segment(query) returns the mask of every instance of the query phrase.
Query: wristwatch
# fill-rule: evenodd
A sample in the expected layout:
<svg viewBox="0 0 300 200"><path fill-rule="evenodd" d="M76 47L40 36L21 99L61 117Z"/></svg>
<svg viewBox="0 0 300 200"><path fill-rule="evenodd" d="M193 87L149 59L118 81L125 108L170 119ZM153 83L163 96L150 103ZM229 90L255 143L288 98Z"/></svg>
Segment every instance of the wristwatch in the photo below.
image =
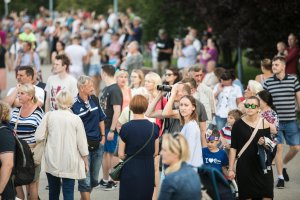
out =
<svg viewBox="0 0 300 200"><path fill-rule="evenodd" d="M114 130L113 129L110 129L109 133L110 132L114 133Z"/></svg>

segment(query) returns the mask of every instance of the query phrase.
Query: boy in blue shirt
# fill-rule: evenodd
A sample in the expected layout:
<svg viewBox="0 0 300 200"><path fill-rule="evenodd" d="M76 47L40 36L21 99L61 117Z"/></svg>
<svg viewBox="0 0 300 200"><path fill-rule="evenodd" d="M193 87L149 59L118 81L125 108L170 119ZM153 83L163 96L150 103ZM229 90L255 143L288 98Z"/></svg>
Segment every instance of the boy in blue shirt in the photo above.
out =
<svg viewBox="0 0 300 200"><path fill-rule="evenodd" d="M218 146L218 145L220 142L220 133L216 129L212 129L212 134L207 137L207 147L206 147L202 149L203 159L203 164L206 165L213 167L217 169L226 176L227 176L227 168L229 161L228 162L228 157L226 153L223 149L219 149Z"/></svg>

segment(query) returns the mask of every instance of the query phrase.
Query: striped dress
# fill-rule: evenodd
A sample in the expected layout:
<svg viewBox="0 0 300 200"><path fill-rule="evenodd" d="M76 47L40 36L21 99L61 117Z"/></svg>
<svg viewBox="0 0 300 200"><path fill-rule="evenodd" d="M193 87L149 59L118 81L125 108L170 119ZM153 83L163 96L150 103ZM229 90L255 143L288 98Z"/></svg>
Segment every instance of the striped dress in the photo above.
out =
<svg viewBox="0 0 300 200"><path fill-rule="evenodd" d="M43 110L41 108L37 107L29 117L24 118L20 116L19 119L17 126L17 134L18 138L25 140L27 143L27 144L31 145L36 143L35 136L35 132L37 128L41 122L42 118L43 118L44 114ZM10 125L12 129L13 129L17 120L18 115L20 111L20 107L17 107L12 110L12 116L10 121Z"/></svg>

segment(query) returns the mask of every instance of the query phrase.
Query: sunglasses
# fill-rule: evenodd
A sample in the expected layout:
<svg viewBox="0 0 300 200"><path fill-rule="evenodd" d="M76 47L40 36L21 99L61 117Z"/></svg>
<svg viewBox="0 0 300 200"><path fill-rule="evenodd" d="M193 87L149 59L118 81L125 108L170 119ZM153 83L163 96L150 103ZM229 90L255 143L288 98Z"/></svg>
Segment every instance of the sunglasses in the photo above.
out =
<svg viewBox="0 0 300 200"><path fill-rule="evenodd" d="M249 109L247 108L255 109L259 106L258 105L252 104L244 104L245 108L246 108Z"/></svg>

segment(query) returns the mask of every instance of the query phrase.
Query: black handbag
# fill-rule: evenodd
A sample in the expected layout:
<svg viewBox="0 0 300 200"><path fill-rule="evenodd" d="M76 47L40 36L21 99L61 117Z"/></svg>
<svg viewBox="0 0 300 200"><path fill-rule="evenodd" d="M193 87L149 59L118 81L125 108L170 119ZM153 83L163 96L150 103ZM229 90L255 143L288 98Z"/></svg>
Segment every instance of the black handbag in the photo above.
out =
<svg viewBox="0 0 300 200"><path fill-rule="evenodd" d="M110 174L109 174L111 178L115 181L119 181L120 180L120 176L121 172L122 169L125 164L126 163L133 158L145 148L149 143L153 136L154 132L154 124L152 123L153 127L152 125L152 132L150 137L147 141L136 153L131 156L127 158L123 161L119 162L113 169Z"/></svg>
<svg viewBox="0 0 300 200"><path fill-rule="evenodd" d="M87 140L88 144L88 149L89 151L93 151L98 150L100 145L100 141L98 140L88 140L90 139Z"/></svg>

